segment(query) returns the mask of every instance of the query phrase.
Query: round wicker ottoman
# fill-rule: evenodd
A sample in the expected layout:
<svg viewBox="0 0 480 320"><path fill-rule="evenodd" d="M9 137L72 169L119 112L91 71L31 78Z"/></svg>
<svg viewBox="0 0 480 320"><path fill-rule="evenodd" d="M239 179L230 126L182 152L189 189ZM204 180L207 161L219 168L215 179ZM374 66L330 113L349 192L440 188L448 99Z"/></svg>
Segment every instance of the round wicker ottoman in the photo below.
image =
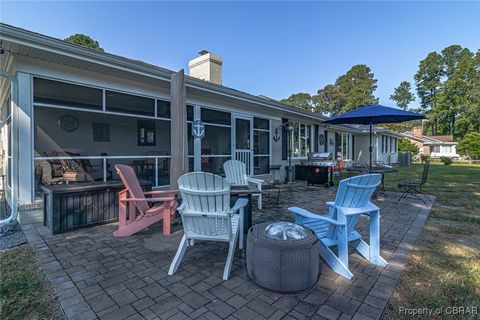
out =
<svg viewBox="0 0 480 320"><path fill-rule="evenodd" d="M248 232L246 253L247 271L249 278L258 285L268 290L281 293L298 293L312 288L318 280L319 272L319 253L318 240L316 235L310 228L304 228L307 236L303 239L297 240L291 239L283 240L273 239L265 234L265 229L271 223L261 223L251 227Z"/></svg>

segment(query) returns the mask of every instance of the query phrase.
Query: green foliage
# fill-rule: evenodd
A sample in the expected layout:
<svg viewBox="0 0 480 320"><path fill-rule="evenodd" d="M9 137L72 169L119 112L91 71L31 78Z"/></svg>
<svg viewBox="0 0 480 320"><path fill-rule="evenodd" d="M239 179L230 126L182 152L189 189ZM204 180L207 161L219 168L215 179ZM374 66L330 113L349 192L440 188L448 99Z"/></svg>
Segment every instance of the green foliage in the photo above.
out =
<svg viewBox="0 0 480 320"><path fill-rule="evenodd" d="M12 249L0 251L0 268L1 272L0 291L0 319L4 320L31 319L45 319L54 320L63 318L58 307L58 303L54 293L38 264L35 254L28 245L23 245Z"/></svg>
<svg viewBox="0 0 480 320"><path fill-rule="evenodd" d="M315 111L315 106L312 99L311 95L307 93L298 93L290 95L287 99L282 99L280 102L299 108L311 111Z"/></svg>
<svg viewBox="0 0 480 320"><path fill-rule="evenodd" d="M404 138L400 138L398 141L398 151L401 152L411 152L413 156L417 155L419 152L419 148L413 143L408 139Z"/></svg>
<svg viewBox="0 0 480 320"><path fill-rule="evenodd" d="M443 134L452 134L461 138L469 132L480 130L480 54L477 50L476 55L468 49L455 44L444 49L440 53L434 52L429 53L425 59L421 61L415 77L417 93L421 102L420 107L429 120L425 127L432 135Z"/></svg>
<svg viewBox="0 0 480 320"><path fill-rule="evenodd" d="M425 154L421 154L420 157L421 162L424 163L428 161L429 161L430 157L430 156Z"/></svg>
<svg viewBox="0 0 480 320"><path fill-rule="evenodd" d="M441 158L440 156L440 161L443 162L444 165L450 165L454 162L453 161L452 159L448 157L442 156Z"/></svg>
<svg viewBox="0 0 480 320"><path fill-rule="evenodd" d="M478 160L480 159L480 133L478 132L472 132L468 134L467 134L459 141L456 149L457 151L460 155L470 157L471 159Z"/></svg>
<svg viewBox="0 0 480 320"><path fill-rule="evenodd" d="M365 65L355 65L345 74L339 77L334 84L329 84L322 89L318 90L317 95L313 96L313 100L316 105L318 111L330 116L334 116L357 108L362 105L369 104L378 103L378 99L373 94L377 87L377 81L374 76L369 67Z"/></svg>
<svg viewBox="0 0 480 320"><path fill-rule="evenodd" d="M402 81L397 88L395 88L394 92L390 97L390 99L396 102L397 106L398 106L404 110L406 110L407 109L409 104L415 100L415 98L412 92L411 91L411 84L407 81Z"/></svg>
<svg viewBox="0 0 480 320"><path fill-rule="evenodd" d="M86 35L82 34L74 34L64 39L65 41L81 46L95 50L100 51L104 51L100 46L98 42L94 40L90 37Z"/></svg>

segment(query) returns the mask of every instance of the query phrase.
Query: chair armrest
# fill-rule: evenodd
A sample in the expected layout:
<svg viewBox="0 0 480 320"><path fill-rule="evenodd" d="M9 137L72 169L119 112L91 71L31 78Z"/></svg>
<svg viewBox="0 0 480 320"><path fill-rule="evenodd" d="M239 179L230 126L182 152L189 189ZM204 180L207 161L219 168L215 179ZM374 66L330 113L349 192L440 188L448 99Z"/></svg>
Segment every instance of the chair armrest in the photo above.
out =
<svg viewBox="0 0 480 320"><path fill-rule="evenodd" d="M325 221L332 224L339 226L344 226L344 224L339 222L336 220L323 216L312 213L304 209L303 209L296 207L291 207L287 209L293 213L308 219Z"/></svg>
<svg viewBox="0 0 480 320"><path fill-rule="evenodd" d="M177 194L178 192L178 190L158 190L156 191L148 191L143 193L146 195L152 195L169 194L167 195L173 194Z"/></svg>
<svg viewBox="0 0 480 320"><path fill-rule="evenodd" d="M181 203L180 206L177 207L177 210L180 211L184 210L184 208L185 204L183 203Z"/></svg>
<svg viewBox="0 0 480 320"><path fill-rule="evenodd" d="M130 198L122 199L119 201L124 202L134 201L153 202L161 202L174 201L175 199L175 197L159 197L157 198Z"/></svg>
<svg viewBox="0 0 480 320"><path fill-rule="evenodd" d="M326 203L328 207L328 215L327 213L326 217L331 217L335 211L336 210L335 206L335 202L333 201L327 201Z"/></svg>
<svg viewBox="0 0 480 320"><path fill-rule="evenodd" d="M234 185L235 181L234 180L227 177L225 177L225 181L226 179L227 181L228 182L233 185Z"/></svg>
<svg viewBox="0 0 480 320"><path fill-rule="evenodd" d="M231 215L235 213L239 210L244 207L248 204L248 199L244 198L239 198L236 202L234 206L227 212Z"/></svg>
<svg viewBox="0 0 480 320"><path fill-rule="evenodd" d="M260 184L260 185L264 183L264 180L254 178L248 177L247 176L247 181L250 182L254 183L255 184Z"/></svg>

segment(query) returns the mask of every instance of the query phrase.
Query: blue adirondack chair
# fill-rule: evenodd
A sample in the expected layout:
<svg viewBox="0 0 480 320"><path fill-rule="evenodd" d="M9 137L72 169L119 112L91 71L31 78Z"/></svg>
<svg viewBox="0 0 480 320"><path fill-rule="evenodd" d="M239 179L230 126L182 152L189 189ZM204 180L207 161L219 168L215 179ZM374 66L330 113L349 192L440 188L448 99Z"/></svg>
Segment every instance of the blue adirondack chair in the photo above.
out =
<svg viewBox="0 0 480 320"><path fill-rule="evenodd" d="M380 209L370 201L372 194L381 181L381 174L366 174L342 180L339 185L336 196L335 202L326 202L330 209L327 215L321 216L297 207L287 209L296 215L296 223L310 228L316 232L319 239L320 254L331 268L336 272L348 279L354 277L348 266L348 244L352 246L364 257L375 265L386 266L387 262L380 256ZM354 228L362 214L370 217L370 240L368 245L359 234ZM338 255L332 250L333 246L338 246Z"/></svg>

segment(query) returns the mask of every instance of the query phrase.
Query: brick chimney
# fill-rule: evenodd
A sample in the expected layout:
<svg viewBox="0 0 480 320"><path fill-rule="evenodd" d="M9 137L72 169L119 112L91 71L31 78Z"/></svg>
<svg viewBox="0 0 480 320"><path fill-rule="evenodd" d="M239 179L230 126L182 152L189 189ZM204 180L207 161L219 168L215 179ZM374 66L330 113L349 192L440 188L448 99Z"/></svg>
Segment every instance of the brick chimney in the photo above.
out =
<svg viewBox="0 0 480 320"><path fill-rule="evenodd" d="M423 137L423 131L421 127L413 127L411 131L414 136L419 137Z"/></svg>
<svg viewBox="0 0 480 320"><path fill-rule="evenodd" d="M222 68L223 62L222 58L206 50L199 51L200 56L189 61L189 75L193 77L208 81L222 86Z"/></svg>

